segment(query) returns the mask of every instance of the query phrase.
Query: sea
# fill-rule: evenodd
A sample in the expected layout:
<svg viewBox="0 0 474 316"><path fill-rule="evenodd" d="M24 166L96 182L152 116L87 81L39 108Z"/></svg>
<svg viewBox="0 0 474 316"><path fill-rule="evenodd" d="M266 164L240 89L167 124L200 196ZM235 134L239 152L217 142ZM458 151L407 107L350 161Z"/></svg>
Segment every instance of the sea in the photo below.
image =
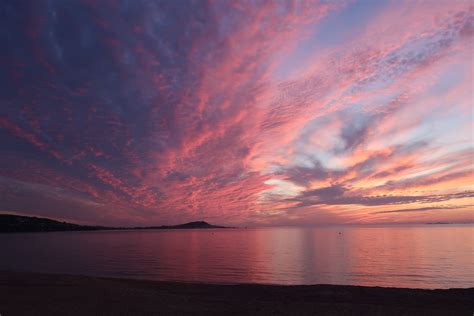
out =
<svg viewBox="0 0 474 316"><path fill-rule="evenodd" d="M474 287L474 225L414 225L302 227L243 228L215 229L102 231L30 233L0 234L0 271L23 271L184 282L229 284L244 283L296 285L317 284L328 284L418 288L465 288Z"/></svg>

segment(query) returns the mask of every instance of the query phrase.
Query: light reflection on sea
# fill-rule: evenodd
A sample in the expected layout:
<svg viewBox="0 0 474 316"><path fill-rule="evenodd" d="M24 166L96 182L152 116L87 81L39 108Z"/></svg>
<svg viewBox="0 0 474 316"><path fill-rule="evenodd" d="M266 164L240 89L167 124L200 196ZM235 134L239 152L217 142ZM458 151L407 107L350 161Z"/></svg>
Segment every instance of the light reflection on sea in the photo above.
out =
<svg viewBox="0 0 474 316"><path fill-rule="evenodd" d="M0 264L0 270L12 270L45 272L192 282L290 284L333 284L428 288L474 287L474 225L415 225L375 227L360 226L301 228L267 228L188 230L150 230L0 234L0 248L3 254Z"/></svg>

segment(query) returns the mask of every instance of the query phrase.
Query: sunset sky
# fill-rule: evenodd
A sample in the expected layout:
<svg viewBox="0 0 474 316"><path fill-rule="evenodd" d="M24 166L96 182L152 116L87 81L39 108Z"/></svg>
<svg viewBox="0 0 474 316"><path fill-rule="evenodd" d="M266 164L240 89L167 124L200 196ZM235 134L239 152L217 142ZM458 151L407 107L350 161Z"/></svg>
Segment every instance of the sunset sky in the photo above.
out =
<svg viewBox="0 0 474 316"><path fill-rule="evenodd" d="M405 1L205 1L77 0L21 1L13 0L0 3L0 105L0 212L41 216L81 223L112 225L174 224L196 220L229 225L292 225L433 222L474 222L474 138L473 121L474 99L474 9L472 1L455 0Z"/></svg>

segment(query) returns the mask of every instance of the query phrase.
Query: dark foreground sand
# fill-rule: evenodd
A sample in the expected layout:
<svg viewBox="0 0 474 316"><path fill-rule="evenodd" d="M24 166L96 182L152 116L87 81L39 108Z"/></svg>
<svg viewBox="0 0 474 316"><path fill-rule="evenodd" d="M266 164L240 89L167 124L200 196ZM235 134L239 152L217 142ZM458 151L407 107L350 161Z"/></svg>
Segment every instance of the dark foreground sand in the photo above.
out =
<svg viewBox="0 0 474 316"><path fill-rule="evenodd" d="M190 284L60 275L0 272L0 316L21 315L118 315L213 314L312 315L474 315L474 289L427 290L325 285L303 286L230 285Z"/></svg>

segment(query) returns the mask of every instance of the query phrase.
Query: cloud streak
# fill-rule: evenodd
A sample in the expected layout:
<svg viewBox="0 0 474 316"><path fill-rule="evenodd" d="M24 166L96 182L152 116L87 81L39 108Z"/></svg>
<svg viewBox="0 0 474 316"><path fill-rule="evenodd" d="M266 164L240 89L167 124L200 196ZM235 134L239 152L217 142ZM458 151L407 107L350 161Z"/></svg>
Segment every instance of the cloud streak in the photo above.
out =
<svg viewBox="0 0 474 316"><path fill-rule="evenodd" d="M414 212L423 212L435 210L447 210L463 208L464 207L458 206L441 206L437 207L425 207L419 208L405 209L401 209L385 211L375 212L375 214L397 213ZM467 205L467 207L472 207L472 205Z"/></svg>

